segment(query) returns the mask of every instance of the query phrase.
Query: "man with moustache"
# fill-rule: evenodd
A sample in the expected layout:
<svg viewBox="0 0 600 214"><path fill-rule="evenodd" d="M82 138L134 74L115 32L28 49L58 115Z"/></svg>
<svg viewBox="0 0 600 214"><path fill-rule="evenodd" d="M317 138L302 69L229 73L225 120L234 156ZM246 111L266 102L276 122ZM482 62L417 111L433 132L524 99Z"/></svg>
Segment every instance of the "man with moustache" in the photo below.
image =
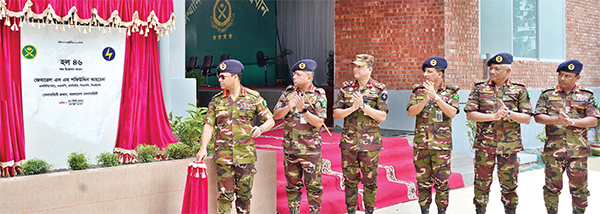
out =
<svg viewBox="0 0 600 214"><path fill-rule="evenodd" d="M485 81L477 82L473 87L464 110L467 114L467 119L477 122L476 136L473 147L475 151L474 172L474 197L473 202L476 207L476 214L484 214L489 200L490 187L492 182L492 173L497 162L498 175L501 188L501 199L507 214L515 214L518 202L517 192L518 164L517 153L523 150L520 123L529 124L531 117L532 109L529 94L523 84L512 82L509 77L513 56L509 53L500 53L487 60L490 78Z"/></svg>
<svg viewBox="0 0 600 214"><path fill-rule="evenodd" d="M255 172L256 150L253 138L257 137L273 127L274 121L265 101L258 92L242 86L240 82L243 65L238 60L230 59L220 63L217 68L218 76L222 91L213 97L208 106L201 138L201 147L196 156L196 161L203 161L207 155L207 146L211 139L215 127L217 128L215 135L215 149L213 161L215 162L219 195L217 199L219 214L227 214L231 212L232 203L235 198L237 214L250 212L251 191ZM255 116L263 123L259 126L253 126Z"/></svg>
<svg viewBox="0 0 600 214"><path fill-rule="evenodd" d="M459 111L459 87L455 85L444 84L443 80L443 76L447 67L447 62L443 57L433 56L424 61L422 65L422 69L426 82L419 84L415 84L407 108L408 113L410 117L417 116L415 126L415 134L413 142L414 166L415 166L418 189L419 201L422 214L428 214L430 205L432 201L432 190L433 184L435 184L436 196L436 203L438 210L438 214L445 214L448 205L449 193L450 188L448 182L451 172L450 162L451 158L452 138L451 120Z"/></svg>
<svg viewBox="0 0 600 214"><path fill-rule="evenodd" d="M284 152L284 160L285 174L287 182L286 189L288 200L289 214L299 214L302 195L302 187L306 184L306 189L310 212L311 214L320 213L322 200L323 188L321 184L321 171L322 167L321 144L321 136L320 131L324 121L327 116L327 102L325 90L315 87L312 83L314 76L314 72L317 66L316 62L310 59L304 59L295 63L292 68L294 85L288 86L279 99L274 109L274 119L284 119L284 138L283 142ZM304 183L302 179L304 176Z"/></svg>
<svg viewBox="0 0 600 214"><path fill-rule="evenodd" d="M556 214L558 210L558 197L563 186L563 173L567 171L572 202L573 214L583 214L588 204L587 199L589 195L587 176L587 160L591 152L588 142L587 129L596 125L600 116L598 109L598 101L595 97L592 90L579 87L576 83L581 77L580 73L584 64L576 60L569 60L560 64L557 69L558 75L558 86L543 90L537 103L535 111L535 122L545 124L546 140L542 158L545 164L545 176L544 197L545 205L549 214Z"/></svg>
<svg viewBox="0 0 600 214"><path fill-rule="evenodd" d="M348 214L355 214L358 198L358 187L359 179L363 184L364 190L363 199L365 207L365 213L373 213L376 201L379 154L383 146L380 131L380 123L384 122L386 118L388 110L388 104L387 100L388 96L385 84L379 83L371 78L371 74L373 70L374 57L367 54L359 54L353 62L354 80L344 82L337 95L336 101L333 107L333 115L334 119L340 119L344 118L344 124L342 136L340 144L342 160L342 169L344 177L345 193L345 198Z"/></svg>

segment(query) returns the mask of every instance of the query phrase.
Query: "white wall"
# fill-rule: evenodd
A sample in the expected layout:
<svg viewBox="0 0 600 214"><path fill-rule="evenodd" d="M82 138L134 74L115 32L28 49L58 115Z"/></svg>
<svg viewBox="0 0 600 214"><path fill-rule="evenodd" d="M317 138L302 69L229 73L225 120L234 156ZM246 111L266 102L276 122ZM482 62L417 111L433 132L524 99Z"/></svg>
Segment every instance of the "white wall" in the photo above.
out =
<svg viewBox="0 0 600 214"><path fill-rule="evenodd" d="M181 116L188 117L189 115L185 110L191 109L188 103L196 104L196 80L191 78L186 80L185 75L185 68L186 64L185 53L185 1L173 1L176 20L175 23L175 29L169 36L161 37L159 42L159 46L161 69L161 78L166 110L167 114L172 111L174 116Z"/></svg>

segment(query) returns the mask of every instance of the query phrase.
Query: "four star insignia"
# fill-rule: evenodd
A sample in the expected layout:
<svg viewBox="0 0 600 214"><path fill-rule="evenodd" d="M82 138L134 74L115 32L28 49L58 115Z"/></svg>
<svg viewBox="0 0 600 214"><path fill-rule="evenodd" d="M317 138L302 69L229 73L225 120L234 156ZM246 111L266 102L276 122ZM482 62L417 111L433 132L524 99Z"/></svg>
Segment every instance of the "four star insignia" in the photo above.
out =
<svg viewBox="0 0 600 214"><path fill-rule="evenodd" d="M215 35L211 36L213 37L213 40L217 40L218 37L218 40L223 40L221 39L225 40L228 39L232 39L233 35L230 33L228 34L223 34Z"/></svg>

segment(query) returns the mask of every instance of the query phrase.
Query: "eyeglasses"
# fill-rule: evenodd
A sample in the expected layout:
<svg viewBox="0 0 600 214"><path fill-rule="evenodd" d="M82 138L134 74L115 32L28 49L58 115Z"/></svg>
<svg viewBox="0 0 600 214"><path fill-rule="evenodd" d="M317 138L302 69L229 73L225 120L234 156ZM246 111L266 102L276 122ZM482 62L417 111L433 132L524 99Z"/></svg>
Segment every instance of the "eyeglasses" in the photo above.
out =
<svg viewBox="0 0 600 214"><path fill-rule="evenodd" d="M221 74L220 75L219 73L218 78L223 80L227 77L231 77L231 75L226 75L228 76Z"/></svg>

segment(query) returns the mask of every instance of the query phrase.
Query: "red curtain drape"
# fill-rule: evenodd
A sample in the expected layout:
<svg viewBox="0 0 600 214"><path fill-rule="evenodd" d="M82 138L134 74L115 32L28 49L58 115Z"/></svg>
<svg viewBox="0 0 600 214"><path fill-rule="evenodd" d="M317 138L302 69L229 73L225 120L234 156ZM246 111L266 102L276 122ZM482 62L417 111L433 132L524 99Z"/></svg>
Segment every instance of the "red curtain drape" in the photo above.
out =
<svg viewBox="0 0 600 214"><path fill-rule="evenodd" d="M147 38L134 32L131 36L127 37L125 65L123 82L121 107L117 140L115 148L115 152L119 154L122 162L130 162L134 161L133 151L139 144L155 145L160 148L164 148L169 144L178 141L173 135L171 130L164 105L160 77L160 69L158 49L158 44L156 41L157 34L149 34Z"/></svg>
<svg viewBox="0 0 600 214"><path fill-rule="evenodd" d="M0 156L1 176L6 177L13 176L20 168L20 162L25 159L25 152L23 116L21 90L20 38L20 33L11 30L9 26L2 24L0 27L0 42L1 47L0 58L0 90ZM12 18L8 18L11 23L18 23L18 19Z"/></svg>
<svg viewBox="0 0 600 214"><path fill-rule="evenodd" d="M49 4L54 11L53 18L71 16L72 8L76 7L76 15L80 20L75 20L70 24L83 25L84 19L93 18L93 9L96 9L96 17L107 21L117 10L121 21L116 25L127 27L127 39L121 105L119 119L118 135L114 151L120 154L125 161L131 161L136 147L141 144L156 145L160 148L164 148L169 144L177 141L171 131L164 104L160 79L160 67L158 49L158 33L162 34L169 33L173 21L173 0L5 0L0 3L6 3L6 9L13 12L25 12L29 10L35 14L40 14L47 11ZM0 54L0 122L0 166L2 170L2 176L12 176L18 168L19 162L25 159L25 153L21 86L20 47L19 17L0 17L0 38L2 50Z"/></svg>

